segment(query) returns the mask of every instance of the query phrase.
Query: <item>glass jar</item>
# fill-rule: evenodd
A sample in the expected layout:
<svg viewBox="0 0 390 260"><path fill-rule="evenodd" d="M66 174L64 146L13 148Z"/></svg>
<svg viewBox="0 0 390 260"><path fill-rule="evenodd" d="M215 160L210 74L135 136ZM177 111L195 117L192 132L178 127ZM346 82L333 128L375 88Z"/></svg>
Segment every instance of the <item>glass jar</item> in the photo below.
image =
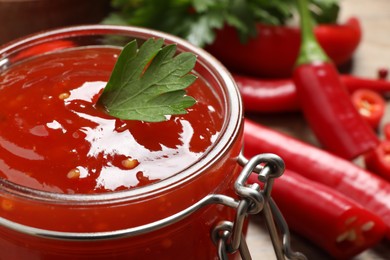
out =
<svg viewBox="0 0 390 260"><path fill-rule="evenodd" d="M37 190L0 178L0 245L1 259L216 259L217 250L211 238L211 230L221 220L233 221L235 216L234 199L238 198L233 189L234 183L239 174L240 166L236 163L242 146L243 109L238 90L229 74L220 63L205 52L176 37L151 30L129 27L95 25L65 28L46 32L26 37L4 46L0 49L0 71L5 71L15 63L21 63L30 58L50 52L83 46L122 46L133 39L142 41L150 37L164 38L166 43L177 43L179 52L185 51L195 53L198 57L194 71L211 87L220 101L223 117L222 129L211 148L193 164L171 177L143 187L122 191L97 194L65 194ZM210 202L209 196L213 194L222 194L232 198L232 207Z"/></svg>

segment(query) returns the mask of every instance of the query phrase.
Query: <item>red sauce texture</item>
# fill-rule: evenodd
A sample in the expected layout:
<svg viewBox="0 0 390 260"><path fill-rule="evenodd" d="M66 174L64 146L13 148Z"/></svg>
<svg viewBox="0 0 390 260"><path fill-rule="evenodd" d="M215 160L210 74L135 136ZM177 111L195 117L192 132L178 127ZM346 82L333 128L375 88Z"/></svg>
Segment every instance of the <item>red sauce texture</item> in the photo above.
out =
<svg viewBox="0 0 390 260"><path fill-rule="evenodd" d="M96 102L109 77L119 53L119 49L104 47L93 48L76 49L39 56L13 65L0 73L0 103L2 107L0 111L0 177L24 186L46 191L70 194L78 193L87 194L123 190L143 186L167 178L181 171L197 161L212 145L217 138L222 127L223 117L221 102L201 78L188 88L188 93L198 101L186 115L170 116L167 121L158 123L119 120L108 115Z"/></svg>

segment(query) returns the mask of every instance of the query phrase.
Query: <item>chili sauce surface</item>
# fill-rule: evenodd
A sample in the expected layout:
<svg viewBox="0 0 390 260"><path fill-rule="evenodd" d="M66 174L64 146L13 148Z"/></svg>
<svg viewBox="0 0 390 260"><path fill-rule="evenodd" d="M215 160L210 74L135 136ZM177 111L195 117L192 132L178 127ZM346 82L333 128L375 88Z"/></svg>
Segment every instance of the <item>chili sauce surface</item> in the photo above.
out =
<svg viewBox="0 0 390 260"><path fill-rule="evenodd" d="M166 122L152 123L120 120L108 115L96 102L110 75L119 53L119 49L104 47L76 49L39 56L14 65L0 73L0 177L21 185L41 190L69 194L79 193L88 194L123 190L143 186L169 177L195 163L213 143L216 139L222 126L222 108L214 93L200 78L188 88L188 93L198 101L185 115L170 116Z"/></svg>

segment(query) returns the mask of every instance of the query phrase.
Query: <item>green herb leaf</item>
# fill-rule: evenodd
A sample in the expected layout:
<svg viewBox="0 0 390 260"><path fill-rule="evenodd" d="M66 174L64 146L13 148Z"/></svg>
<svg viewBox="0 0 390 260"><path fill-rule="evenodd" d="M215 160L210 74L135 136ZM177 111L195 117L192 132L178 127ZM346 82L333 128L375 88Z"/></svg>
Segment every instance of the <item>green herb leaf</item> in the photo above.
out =
<svg viewBox="0 0 390 260"><path fill-rule="evenodd" d="M313 17L317 23L335 23L339 14L340 8L338 4L338 0L312 0L312 5L310 9L311 9Z"/></svg>
<svg viewBox="0 0 390 260"><path fill-rule="evenodd" d="M200 47L204 47L214 42L215 36L215 31L227 24L236 28L243 42L249 38L256 36L256 23L262 23L276 25L282 25L286 24L293 19L296 14L296 0L193 0L112 0L111 4L114 9L110 14L103 22L107 24L125 24L150 28L170 33L183 38ZM313 17L317 23L336 23L339 10L338 0L309 0Z"/></svg>
<svg viewBox="0 0 390 260"><path fill-rule="evenodd" d="M186 95L185 89L189 86L196 80L196 76L190 73L195 66L196 56L191 53L184 53L174 56L176 52L176 45L173 44L163 47L164 41L161 39L148 39L139 49L135 40L126 45L122 51L119 57L112 73L110 79L98 101L104 106L109 114L120 119L148 121L152 122L165 121L167 115L175 115L188 113L186 109L195 104L194 98Z"/></svg>

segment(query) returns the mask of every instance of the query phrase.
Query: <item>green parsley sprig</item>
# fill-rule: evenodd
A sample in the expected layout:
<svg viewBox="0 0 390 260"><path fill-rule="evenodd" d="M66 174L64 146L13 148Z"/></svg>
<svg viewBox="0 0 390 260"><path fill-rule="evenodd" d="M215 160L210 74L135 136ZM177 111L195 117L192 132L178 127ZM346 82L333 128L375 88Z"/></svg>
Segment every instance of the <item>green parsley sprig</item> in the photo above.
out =
<svg viewBox="0 0 390 260"><path fill-rule="evenodd" d="M102 104L110 115L122 119L147 121L152 122L165 121L167 115L175 115L188 113L186 109L195 104L195 99L186 95L185 89L189 86L196 80L196 76L190 73L195 66L196 56L192 53L186 52L176 55L176 45L172 44L163 47L164 42L163 39L148 39L139 49L136 40L127 44L122 51L116 63L110 78L103 92L99 98L98 103Z"/></svg>
<svg viewBox="0 0 390 260"><path fill-rule="evenodd" d="M103 22L109 24L132 25L155 29L173 34L183 38L200 47L203 47L213 42L215 38L215 30L220 29L226 24L235 27L239 33L243 41L250 37L256 36L256 23L261 23L277 25L283 25L291 21L296 13L296 0L163 0L112 0L111 4L114 10ZM310 9L316 22L321 23L336 23L339 10L338 0L310 0Z"/></svg>

